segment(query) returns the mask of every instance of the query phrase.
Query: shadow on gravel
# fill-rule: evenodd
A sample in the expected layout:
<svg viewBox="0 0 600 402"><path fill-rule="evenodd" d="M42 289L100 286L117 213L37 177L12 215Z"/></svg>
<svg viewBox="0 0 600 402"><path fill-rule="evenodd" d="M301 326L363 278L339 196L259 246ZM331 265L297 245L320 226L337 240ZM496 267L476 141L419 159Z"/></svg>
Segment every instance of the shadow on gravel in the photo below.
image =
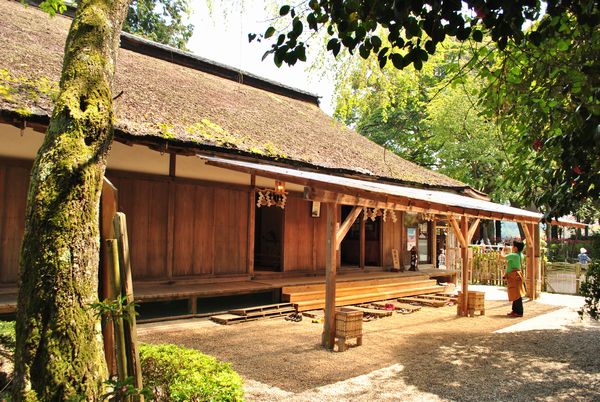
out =
<svg viewBox="0 0 600 402"><path fill-rule="evenodd" d="M408 339L408 345L419 344L418 350L409 346L396 349L395 360L405 367L399 375L406 384L418 387L420 391L431 393L446 399L458 401L504 401L563 400L600 401L600 332L596 329L577 327L564 330L552 330L474 335L459 333L445 333L442 340L436 337L425 340L423 335L418 335L419 339Z"/></svg>

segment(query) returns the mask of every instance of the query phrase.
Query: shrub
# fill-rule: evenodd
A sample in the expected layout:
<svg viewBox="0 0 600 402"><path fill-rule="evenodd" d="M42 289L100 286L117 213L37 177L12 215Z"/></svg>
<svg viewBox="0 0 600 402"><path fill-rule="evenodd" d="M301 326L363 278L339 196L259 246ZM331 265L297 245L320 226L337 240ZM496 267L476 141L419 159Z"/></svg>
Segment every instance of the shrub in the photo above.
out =
<svg viewBox="0 0 600 402"><path fill-rule="evenodd" d="M600 320L600 263L597 259L592 261L587 270L584 282L581 283L580 289L580 293L585 299L585 304L579 312L580 316L588 315L595 320Z"/></svg>
<svg viewBox="0 0 600 402"><path fill-rule="evenodd" d="M167 344L158 345L140 344L140 357L144 382L144 386L152 389L154 401L243 401L242 381L238 374L226 363L221 362L196 350L184 348Z"/></svg>
<svg viewBox="0 0 600 402"><path fill-rule="evenodd" d="M16 343L15 328L15 322L0 321L0 401L4 398L8 399L9 395L7 393L7 386L11 380L13 370L14 352Z"/></svg>

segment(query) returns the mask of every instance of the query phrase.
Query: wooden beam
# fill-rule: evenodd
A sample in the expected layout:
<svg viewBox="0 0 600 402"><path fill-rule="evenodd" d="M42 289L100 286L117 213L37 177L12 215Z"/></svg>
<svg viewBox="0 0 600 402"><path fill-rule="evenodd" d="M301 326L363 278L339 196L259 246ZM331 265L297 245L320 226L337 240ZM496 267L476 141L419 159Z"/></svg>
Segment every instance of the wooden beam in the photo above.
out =
<svg viewBox="0 0 600 402"><path fill-rule="evenodd" d="M540 229L537 224L532 224L533 230L532 229L533 245L533 255L534 257L533 261L534 269L534 284L532 287L533 291L532 295L534 300L537 299L541 290L541 262Z"/></svg>
<svg viewBox="0 0 600 402"><path fill-rule="evenodd" d="M106 240L115 238L113 219L118 209L118 190L108 179L104 178L101 199L100 225L102 244L106 244ZM101 300L113 300L114 298L111 279L112 275L112 266L109 260L110 256L106 253L106 247L100 247L101 272L100 277L100 296ZM116 375L117 371L115 356L115 349L114 326L112 320L106 320L103 324L102 329L104 344L104 350L108 368L110 375Z"/></svg>
<svg viewBox="0 0 600 402"><path fill-rule="evenodd" d="M336 238L336 249L340 250L339 249L342 241L354 223L357 218L360 214L363 208L357 206L356 205L350 213L346 218L344 222L342 223L337 231Z"/></svg>
<svg viewBox="0 0 600 402"><path fill-rule="evenodd" d="M326 274L324 324L322 338L322 345L327 349L332 350L335 342L335 310L336 288L336 272L337 264L336 237L338 206L332 203L327 203L327 227L326 250Z"/></svg>
<svg viewBox="0 0 600 402"><path fill-rule="evenodd" d="M366 220L362 216L360 220L359 244L359 267L364 270L365 269L366 251Z"/></svg>
<svg viewBox="0 0 600 402"><path fill-rule="evenodd" d="M247 253L246 270L249 276L254 276L254 259L255 237L256 193L255 187L256 181L256 175L251 175L250 189L248 197L248 212L247 245Z"/></svg>
<svg viewBox="0 0 600 402"><path fill-rule="evenodd" d="M461 235L464 243L461 248L462 260L462 293L463 297L462 304L462 316L467 316L468 306L468 282L469 278L468 263L468 244L465 240L468 236L469 231L468 222L468 218L464 215L461 219L461 227L462 231Z"/></svg>
<svg viewBox="0 0 600 402"><path fill-rule="evenodd" d="M133 377L135 388L139 390L143 388L141 367L141 363L139 355L139 345L137 339L137 331L132 274L128 237L126 219L125 213L117 212L113 222L115 234L118 243L121 284L121 294L125 296L127 305L126 318L123 323L125 335L128 345L126 352L128 366L127 373ZM143 402L141 395L139 401Z"/></svg>
<svg viewBox="0 0 600 402"><path fill-rule="evenodd" d="M472 239L476 231L479 226L481 219L477 218L471 225L469 228L468 235L467 243L470 244L472 243Z"/></svg>
<svg viewBox="0 0 600 402"><path fill-rule="evenodd" d="M176 154L170 152L169 157L169 177L168 188L167 233L166 265L167 271L167 278L170 279L173 277L174 257L175 227L175 214L176 192L176 185L173 181L173 179L176 175Z"/></svg>
<svg viewBox="0 0 600 402"><path fill-rule="evenodd" d="M535 230L533 224L523 224L523 229L525 233L527 239L526 256L526 263L527 271L526 273L527 295L531 300L535 299L536 295L536 278L537 274L536 272L535 249L535 242L534 238ZM539 233L539 227L538 230Z"/></svg>
<svg viewBox="0 0 600 402"><path fill-rule="evenodd" d="M432 233L431 242L432 245L431 252L432 263L435 269L437 266L437 233L436 235L437 229L437 219L434 215L433 221L432 219L431 229Z"/></svg>
<svg viewBox="0 0 600 402"><path fill-rule="evenodd" d="M528 224L521 224L522 227L525 234L527 245L528 247L533 244L533 238L531 233L529 230Z"/></svg>
<svg viewBox="0 0 600 402"><path fill-rule="evenodd" d="M465 237L463 235L461 228L456 220L453 215L448 215L448 220L451 225L460 244L462 248L464 248L468 247L468 244ZM468 237L468 233L467 231L467 235Z"/></svg>

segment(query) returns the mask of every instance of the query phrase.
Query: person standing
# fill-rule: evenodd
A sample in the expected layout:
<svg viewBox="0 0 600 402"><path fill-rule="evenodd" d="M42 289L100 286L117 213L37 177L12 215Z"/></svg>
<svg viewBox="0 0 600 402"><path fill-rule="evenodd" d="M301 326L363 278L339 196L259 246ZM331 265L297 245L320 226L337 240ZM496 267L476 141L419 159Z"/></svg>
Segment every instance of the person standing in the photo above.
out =
<svg viewBox="0 0 600 402"><path fill-rule="evenodd" d="M524 247L524 243L516 240L513 243L511 253L506 254L507 249L503 249L502 256L505 257L507 264L505 276L507 280L508 295L509 301L512 301L512 311L506 315L510 317L522 317L524 313L523 302L522 297L526 294L524 284L524 278L522 272L522 268L524 257L522 253Z"/></svg>
<svg viewBox="0 0 600 402"><path fill-rule="evenodd" d="M585 265L592 261L591 260L589 256L587 255L587 251L585 248L581 248L578 257L579 264Z"/></svg>

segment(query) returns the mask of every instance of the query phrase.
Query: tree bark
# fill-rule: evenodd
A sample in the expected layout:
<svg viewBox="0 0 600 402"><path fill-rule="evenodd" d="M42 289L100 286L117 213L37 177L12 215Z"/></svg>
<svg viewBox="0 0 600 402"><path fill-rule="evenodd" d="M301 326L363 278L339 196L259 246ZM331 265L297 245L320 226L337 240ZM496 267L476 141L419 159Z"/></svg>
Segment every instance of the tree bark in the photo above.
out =
<svg viewBox="0 0 600 402"><path fill-rule="evenodd" d="M100 325L90 304L97 300L99 245L99 200L107 155L113 136L112 85L122 23L126 15L129 0L81 0L66 41L59 93L44 142L34 162L28 194L25 232L21 250L20 279L17 318L17 340L13 397L15 401L100 400L107 373L103 354Z"/></svg>

